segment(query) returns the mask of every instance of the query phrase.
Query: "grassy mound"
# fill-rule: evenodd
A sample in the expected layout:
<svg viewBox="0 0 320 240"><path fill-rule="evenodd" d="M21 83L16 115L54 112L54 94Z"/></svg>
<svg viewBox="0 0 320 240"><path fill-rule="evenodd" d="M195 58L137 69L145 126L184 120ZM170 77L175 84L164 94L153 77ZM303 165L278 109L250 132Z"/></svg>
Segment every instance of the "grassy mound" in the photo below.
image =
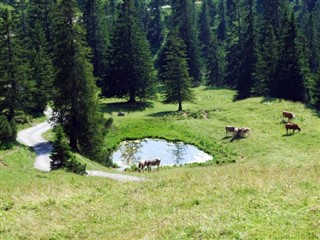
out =
<svg viewBox="0 0 320 240"><path fill-rule="evenodd" d="M233 91L195 88L197 98L195 102L184 105L185 112L177 114L175 105L164 105L157 101L130 107L115 100L102 103L106 117L114 116L114 125L107 138L107 144L111 150L123 139L150 136L190 142L223 161L235 159L236 163L192 168L187 167L165 168L149 173L138 174L153 180L145 182L119 182L109 179L79 176L61 171L42 173L33 169L34 153L27 148L16 146L12 149L0 152L0 239L315 239L320 238L320 136L320 120L316 113L301 104L273 99L254 98L232 103ZM224 125L249 126L252 132L249 137L230 142L230 138L225 138ZM293 111L297 117L294 121L302 128L302 132L286 136L281 114L283 110ZM100 170L105 168L78 155L79 159L92 169ZM123 111L127 114L123 117L117 116L117 111Z"/></svg>

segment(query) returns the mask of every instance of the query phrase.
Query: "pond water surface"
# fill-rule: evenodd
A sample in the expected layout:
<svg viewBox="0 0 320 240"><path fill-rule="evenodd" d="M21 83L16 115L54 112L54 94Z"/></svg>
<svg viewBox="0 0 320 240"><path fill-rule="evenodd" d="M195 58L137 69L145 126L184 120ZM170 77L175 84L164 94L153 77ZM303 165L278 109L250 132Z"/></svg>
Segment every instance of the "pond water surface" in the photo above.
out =
<svg viewBox="0 0 320 240"><path fill-rule="evenodd" d="M128 141L121 142L117 150L112 154L111 158L113 162L117 164L120 168L122 170L133 165L137 165L140 160L143 160L159 158L161 159L161 165L163 166L182 165L187 163L200 162L205 162L213 159L213 157L195 147L195 146L181 142L170 142L165 140L157 139L144 139L140 140Z"/></svg>

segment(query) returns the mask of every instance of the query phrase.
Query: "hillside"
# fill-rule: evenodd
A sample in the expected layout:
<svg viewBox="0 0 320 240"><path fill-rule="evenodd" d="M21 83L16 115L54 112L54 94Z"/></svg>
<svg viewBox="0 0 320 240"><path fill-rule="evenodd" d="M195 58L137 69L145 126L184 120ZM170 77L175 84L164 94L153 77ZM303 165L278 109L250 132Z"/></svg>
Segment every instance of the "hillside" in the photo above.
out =
<svg viewBox="0 0 320 240"><path fill-rule="evenodd" d="M136 173L131 174L144 176L152 180L144 183L124 183L101 178L83 177L61 171L42 173L33 169L34 153L19 145L10 150L0 152L0 170L1 184L0 207L0 239L190 239L261 239L265 238L284 239L315 239L320 237L320 178L320 147L320 121L316 113L301 104L273 99L253 98L237 102L232 101L233 91L198 88L195 91L197 98L193 103L185 104L185 111L182 115L175 113L177 105L164 105L157 101L150 102L146 108L136 107L141 110L131 111L122 104L112 101L102 103L106 116L114 116L114 126L107 139L110 148L123 138L137 138L145 136L154 136L193 142L199 147L223 160L224 154L237 162L230 164L162 169L158 172L140 174ZM298 116L295 121L302 129L301 133L286 136L282 121L281 113L284 109L292 111ZM224 125L249 126L252 131L249 137L231 142L229 138L225 138ZM126 117L117 117L115 113L120 110L126 111ZM104 169L95 164L94 169ZM215 152L218 146L222 152Z"/></svg>

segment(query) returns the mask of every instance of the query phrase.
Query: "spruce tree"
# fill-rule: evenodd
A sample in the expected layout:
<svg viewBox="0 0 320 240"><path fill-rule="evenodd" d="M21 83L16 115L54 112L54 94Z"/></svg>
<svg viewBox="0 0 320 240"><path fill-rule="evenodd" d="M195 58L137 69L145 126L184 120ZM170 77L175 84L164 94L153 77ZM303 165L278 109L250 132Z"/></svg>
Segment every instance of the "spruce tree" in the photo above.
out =
<svg viewBox="0 0 320 240"><path fill-rule="evenodd" d="M153 68L149 46L145 36L141 29L141 24L135 10L134 0L125 0L122 4L115 24L114 31L111 38L111 45L109 53L108 65L108 69L104 83L104 95L110 97L129 98L129 103L135 103L137 98L143 99L149 97L153 92L154 83Z"/></svg>
<svg viewBox="0 0 320 240"><path fill-rule="evenodd" d="M164 38L164 27L161 18L160 0L152 0L150 4L150 18L151 16L150 22L148 26L148 30L147 37L150 43L151 48L153 53L155 53L159 50L161 45Z"/></svg>
<svg viewBox="0 0 320 240"><path fill-rule="evenodd" d="M300 58L302 57L299 53L297 42L297 31L294 13L292 13L291 18L287 16L284 27L282 39L280 56L277 65L275 75L271 83L270 90L271 88L271 95L275 97L298 101L305 101L305 87L304 80L300 63Z"/></svg>
<svg viewBox="0 0 320 240"><path fill-rule="evenodd" d="M0 9L0 114L6 117L8 122L12 129L10 139L14 140L16 132L14 120L17 111L24 109L25 105L28 101L29 94L27 81L29 80L28 71L28 65L23 55L19 37L16 30L16 26L13 21L10 11L7 9Z"/></svg>
<svg viewBox="0 0 320 240"><path fill-rule="evenodd" d="M219 22L217 30L217 37L219 41L225 41L227 37L227 28L226 15L225 2L224 0L220 0L219 3Z"/></svg>
<svg viewBox="0 0 320 240"><path fill-rule="evenodd" d="M190 100L194 97L191 90L191 79L189 75L188 70L185 51L185 46L183 40L179 36L178 29L174 27L170 32L164 48L164 53L163 60L160 66L160 78L165 85L165 103L178 103L178 111L182 111L182 102Z"/></svg>
<svg viewBox="0 0 320 240"><path fill-rule="evenodd" d="M52 95L53 82L54 76L52 59L51 58L47 51L48 48L44 30L42 25L40 21L36 21L33 31L31 34L32 37L30 43L30 57L31 76L34 81L36 86L32 92L32 106L30 107L31 113L36 114L42 114L51 99Z"/></svg>
<svg viewBox="0 0 320 240"><path fill-rule="evenodd" d="M53 170L65 167L66 163L71 157L72 156L71 151L68 140L65 135L62 126L58 125L59 126L56 126L54 130L55 134L55 139L53 143L53 149L50 158L53 160L50 162L51 170Z"/></svg>
<svg viewBox="0 0 320 240"><path fill-rule="evenodd" d="M79 22L80 15L77 9L75 0L64 0L59 5L55 14L54 29L55 49L54 56L55 60L54 62L56 73L54 84L55 90L53 101L53 115L52 120L57 124L61 124L70 141L70 147L95 160L102 161L102 150L104 139L104 120L100 110L98 99L98 91L93 73L93 67L90 61L90 49L86 46L85 37L85 33Z"/></svg>
<svg viewBox="0 0 320 240"><path fill-rule="evenodd" d="M240 0L227 0L226 5L227 32L226 46L226 67L225 82L229 87L234 88L239 79L240 65L239 67L240 59L241 33L241 28L242 24L240 16Z"/></svg>
<svg viewBox="0 0 320 240"><path fill-rule="evenodd" d="M225 70L225 61L224 52L222 47L219 43L216 35L211 33L208 51L208 54L206 58L206 72L207 84L213 86L224 86L225 84L224 78L225 74L224 72Z"/></svg>
<svg viewBox="0 0 320 240"><path fill-rule="evenodd" d="M100 79L104 78L106 68L107 54L107 49L109 46L109 35L108 28L107 17L104 10L105 6L101 0L85 0L84 5L84 9L83 18L86 31L86 38L88 43L92 50L93 55L92 58L92 63L94 67L94 76Z"/></svg>
<svg viewBox="0 0 320 240"><path fill-rule="evenodd" d="M198 39L198 35L196 26L196 16L195 5L192 0L172 0L172 8L171 25L175 27L176 26L178 27L181 39L184 41L186 47L186 51L189 70L189 74L193 79L193 85L197 85L200 84L201 78L201 60Z"/></svg>
<svg viewBox="0 0 320 240"><path fill-rule="evenodd" d="M278 60L278 44L272 25L265 22L266 25L263 26L263 31L262 35L260 39L260 45L257 51L257 61L254 78L254 85L253 92L258 95L264 95L262 96L270 95L270 83L274 76Z"/></svg>
<svg viewBox="0 0 320 240"><path fill-rule="evenodd" d="M246 0L245 5L248 10L244 19L243 24L243 35L241 45L240 61L239 70L239 76L236 83L236 88L237 92L236 99L243 99L251 96L254 80L254 76L257 58L257 52L256 54L257 49L256 42L257 35L256 31L255 20L254 0Z"/></svg>

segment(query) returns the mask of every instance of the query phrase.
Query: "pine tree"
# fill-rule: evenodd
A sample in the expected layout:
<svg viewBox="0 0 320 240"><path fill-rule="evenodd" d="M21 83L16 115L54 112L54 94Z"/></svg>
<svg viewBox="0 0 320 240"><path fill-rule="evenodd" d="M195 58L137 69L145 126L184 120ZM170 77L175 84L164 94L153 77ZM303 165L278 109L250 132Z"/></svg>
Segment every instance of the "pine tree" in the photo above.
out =
<svg viewBox="0 0 320 240"><path fill-rule="evenodd" d="M164 56L163 61L160 66L160 79L164 82L165 86L165 103L178 103L178 111L182 111L182 102L190 100L194 97L190 89L191 85L191 79L189 75L188 70L185 51L185 46L183 40L179 36L178 30L179 29L175 28L170 31L166 44L164 48Z"/></svg>
<svg viewBox="0 0 320 240"><path fill-rule="evenodd" d="M30 44L30 51L31 59L30 57L31 77L35 81L36 87L32 91L32 105L30 108L32 114L42 114L51 99L52 95L53 82L54 76L52 60L46 49L48 49L44 30L40 21L37 21L33 27L33 31L30 35L32 36Z"/></svg>
<svg viewBox="0 0 320 240"><path fill-rule="evenodd" d="M240 16L240 0L227 0L226 5L227 30L227 34L226 45L227 43L226 52L226 67L225 82L229 87L234 88L239 79L240 69L239 62L240 64L240 56L241 36L242 38L241 30L242 24Z"/></svg>
<svg viewBox="0 0 320 240"><path fill-rule="evenodd" d="M48 52L52 54L53 48L53 43L52 22L52 13L54 9L55 4L55 0L29 0L28 11L28 16L27 16L29 24L28 28L30 28L30 23L32 29L35 25L35 22L39 21L45 34L46 40L48 44Z"/></svg>
<svg viewBox="0 0 320 240"><path fill-rule="evenodd" d="M189 74L193 79L193 85L197 85L200 84L201 78L201 60L198 39L198 35L196 27L196 17L195 4L190 0L172 0L172 8L171 25L175 27L176 26L178 27L181 39L183 39L186 46L186 51L189 70Z"/></svg>
<svg viewBox="0 0 320 240"><path fill-rule="evenodd" d="M254 87L253 92L256 94L265 96L270 95L270 83L275 73L278 60L278 44L272 25L265 23L263 31L263 35L260 39L260 47L257 53L257 61L254 79Z"/></svg>
<svg viewBox="0 0 320 240"><path fill-rule="evenodd" d="M199 21L199 25L200 33L199 37L201 44L202 51L203 57L205 59L208 54L209 44L211 40L212 31L210 26L210 22L208 5L207 0L204 0L202 3L201 14L200 12Z"/></svg>
<svg viewBox="0 0 320 240"><path fill-rule="evenodd" d="M271 91L271 95L275 97L298 101L304 101L305 97L305 89L304 80L300 63L300 59L299 50L297 44L297 31L294 14L293 12L290 19L287 15L287 20L284 27L282 41L282 45L279 59L277 65L276 71L270 87Z"/></svg>
<svg viewBox="0 0 320 240"><path fill-rule="evenodd" d="M207 84L213 86L222 86L225 84L224 80L225 60L223 49L219 43L215 34L211 34L209 45L208 56L207 55L206 66L207 71L206 76L207 80Z"/></svg>
<svg viewBox="0 0 320 240"><path fill-rule="evenodd" d="M104 83L104 95L108 97L128 97L130 103L135 103L137 97L141 99L149 97L153 92L154 81L152 61L148 43L141 29L141 25L136 14L133 0L125 0L121 6L118 18L115 24L115 28L111 40L111 46L109 56L109 62L107 74Z"/></svg>
<svg viewBox="0 0 320 240"><path fill-rule="evenodd" d="M217 30L217 34L218 40L222 41L222 42L226 40L227 36L227 26L225 8L225 2L224 0L220 0L219 5L219 21L220 19Z"/></svg>
<svg viewBox="0 0 320 240"><path fill-rule="evenodd" d="M93 74L93 67L89 60L90 51L85 42L85 33L80 25L79 20L80 15L77 10L75 0L65 0L60 3L55 14L54 28L55 50L54 63L56 70L56 75L54 83L55 89L53 104L53 121L57 124L61 124L70 141L70 147L75 150L79 150L82 154L98 161L102 161L102 150L104 139L104 120L99 108L98 97L98 91Z"/></svg>
<svg viewBox="0 0 320 240"><path fill-rule="evenodd" d="M254 76L257 58L256 47L256 38L255 25L254 0L246 0L245 5L248 10L247 14L243 22L244 27L243 32L243 37L241 45L240 61L239 70L239 77L236 83L236 88L237 92L236 99L243 99L251 96L254 80Z"/></svg>
<svg viewBox="0 0 320 240"><path fill-rule="evenodd" d="M160 4L160 0L152 0L150 4L150 12L151 18L150 22L148 26L148 32L147 37L150 43L151 47L153 53L155 53L159 50L161 45L164 38L164 27L161 18Z"/></svg>
<svg viewBox="0 0 320 240"><path fill-rule="evenodd" d="M60 126L56 126L54 130L55 134L55 139L53 143L53 149L50 158L53 160L50 162L51 170L53 170L65 167L66 163L71 157L71 149L70 149L68 140L65 135L63 129L63 127L59 125Z"/></svg>
<svg viewBox="0 0 320 240"><path fill-rule="evenodd" d="M0 114L5 115L9 123L14 127L14 118L17 111L23 109L28 99L29 95L27 86L28 76L28 65L23 56L19 37L16 31L16 27L13 22L11 14L8 9L0 10L1 17L0 15ZM11 132L15 133L15 128L13 128Z"/></svg>
<svg viewBox="0 0 320 240"><path fill-rule="evenodd" d="M92 50L93 55L92 59L92 63L94 67L94 76L100 79L104 77L105 73L107 56L107 49L110 45L109 41L109 37L107 20L106 15L104 11L104 5L101 0L86 0L84 3L84 11L83 15L84 23L86 30L86 38L88 43Z"/></svg>

